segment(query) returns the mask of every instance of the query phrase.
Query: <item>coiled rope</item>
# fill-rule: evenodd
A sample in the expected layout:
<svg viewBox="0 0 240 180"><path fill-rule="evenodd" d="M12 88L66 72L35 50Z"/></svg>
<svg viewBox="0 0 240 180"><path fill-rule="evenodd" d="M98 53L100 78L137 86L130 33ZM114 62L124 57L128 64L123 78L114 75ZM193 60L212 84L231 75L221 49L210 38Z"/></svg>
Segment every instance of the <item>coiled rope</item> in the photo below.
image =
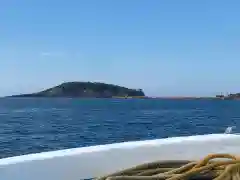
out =
<svg viewBox="0 0 240 180"><path fill-rule="evenodd" d="M227 154L213 154L207 156L203 159L199 161L158 161L144 164L117 172L103 177L97 178L97 180L240 180L240 158L233 155ZM220 158L224 158L226 160L216 160Z"/></svg>

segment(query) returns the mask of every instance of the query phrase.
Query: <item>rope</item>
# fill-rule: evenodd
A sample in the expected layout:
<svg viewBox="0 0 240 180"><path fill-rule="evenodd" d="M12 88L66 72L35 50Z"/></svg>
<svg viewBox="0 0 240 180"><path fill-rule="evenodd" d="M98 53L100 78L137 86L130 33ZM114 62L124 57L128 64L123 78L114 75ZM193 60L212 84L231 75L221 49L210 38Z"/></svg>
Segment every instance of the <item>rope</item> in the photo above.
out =
<svg viewBox="0 0 240 180"><path fill-rule="evenodd" d="M98 180L240 180L240 159L235 156L228 154L214 154L206 156L203 160L198 161L158 161L144 164L140 165L127 169L105 176L95 179ZM226 160L215 160L219 158L223 158Z"/></svg>

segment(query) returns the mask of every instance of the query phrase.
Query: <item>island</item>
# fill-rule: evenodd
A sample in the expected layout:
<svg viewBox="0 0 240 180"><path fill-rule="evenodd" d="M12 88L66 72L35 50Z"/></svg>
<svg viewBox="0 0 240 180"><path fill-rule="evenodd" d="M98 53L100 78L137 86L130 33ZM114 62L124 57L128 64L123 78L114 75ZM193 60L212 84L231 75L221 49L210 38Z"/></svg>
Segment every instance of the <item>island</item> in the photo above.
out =
<svg viewBox="0 0 240 180"><path fill-rule="evenodd" d="M74 98L72 97L87 98L138 98L145 97L145 95L142 89L132 89L116 85L97 82L66 82L54 87L44 90L43 91L29 94L24 94L9 96L12 97L67 97Z"/></svg>

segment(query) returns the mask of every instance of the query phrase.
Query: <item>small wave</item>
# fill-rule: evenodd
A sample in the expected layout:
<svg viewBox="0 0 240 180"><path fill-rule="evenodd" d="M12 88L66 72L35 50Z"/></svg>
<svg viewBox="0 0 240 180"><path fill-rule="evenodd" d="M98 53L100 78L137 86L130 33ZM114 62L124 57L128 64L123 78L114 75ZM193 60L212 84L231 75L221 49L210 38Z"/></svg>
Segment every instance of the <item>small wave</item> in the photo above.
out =
<svg viewBox="0 0 240 180"><path fill-rule="evenodd" d="M8 112L13 113L27 113L42 112L40 113L45 112L52 112L61 111L65 111L68 109L60 108L25 108L21 109L17 109L11 110Z"/></svg>
<svg viewBox="0 0 240 180"><path fill-rule="evenodd" d="M233 133L233 129L236 129L236 126L230 126L226 128L224 134L232 134Z"/></svg>

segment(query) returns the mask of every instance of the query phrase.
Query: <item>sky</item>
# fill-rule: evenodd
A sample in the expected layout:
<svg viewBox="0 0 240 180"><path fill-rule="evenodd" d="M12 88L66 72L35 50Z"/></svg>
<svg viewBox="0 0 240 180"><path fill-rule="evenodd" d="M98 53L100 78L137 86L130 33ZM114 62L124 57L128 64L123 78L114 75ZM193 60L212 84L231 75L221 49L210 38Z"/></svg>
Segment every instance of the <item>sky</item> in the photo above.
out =
<svg viewBox="0 0 240 180"><path fill-rule="evenodd" d="M147 95L154 96L213 96L220 93L228 93L240 92L240 10L240 0L195 0L97 0L43 0L39 1L27 0L10 0L0 2L0 96L15 94L36 92L68 81L92 81L116 84L132 88L142 88Z"/></svg>

